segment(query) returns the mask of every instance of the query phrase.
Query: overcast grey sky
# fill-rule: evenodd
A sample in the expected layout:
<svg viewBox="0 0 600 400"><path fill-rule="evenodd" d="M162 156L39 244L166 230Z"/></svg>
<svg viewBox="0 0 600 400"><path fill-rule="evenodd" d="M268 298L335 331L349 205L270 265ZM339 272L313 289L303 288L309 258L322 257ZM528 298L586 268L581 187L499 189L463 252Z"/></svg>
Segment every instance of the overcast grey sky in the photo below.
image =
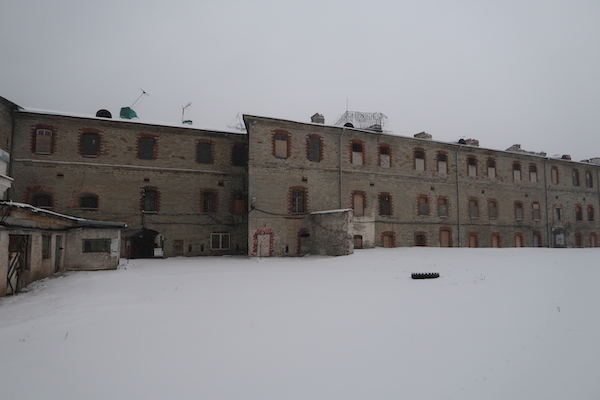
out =
<svg viewBox="0 0 600 400"><path fill-rule="evenodd" d="M0 4L0 95L22 106L94 115L98 109L107 108L116 116L122 106L131 106L144 88L150 95L134 108L142 120L179 123L182 105L193 102L185 115L198 127L227 128L240 112L307 122L316 111L324 114L327 123L333 123L346 109L347 100L349 110L382 112L390 118L386 128L396 134L409 136L422 131L430 132L436 140L455 141L462 137L479 139L482 147L504 150L516 142L526 150L573 155L578 160L600 155L600 0L520 0L318 1L182 1L1 0Z"/></svg>

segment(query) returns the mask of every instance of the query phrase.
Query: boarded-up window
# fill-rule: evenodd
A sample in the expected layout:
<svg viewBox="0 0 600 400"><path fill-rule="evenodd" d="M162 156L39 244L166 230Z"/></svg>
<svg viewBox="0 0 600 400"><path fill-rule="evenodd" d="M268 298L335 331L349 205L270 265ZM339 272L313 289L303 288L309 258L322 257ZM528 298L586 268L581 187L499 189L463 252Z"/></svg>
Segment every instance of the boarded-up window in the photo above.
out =
<svg viewBox="0 0 600 400"><path fill-rule="evenodd" d="M533 247L542 247L542 236L540 232L534 232L533 235Z"/></svg>
<svg viewBox="0 0 600 400"><path fill-rule="evenodd" d="M499 233L493 233L491 237L491 247L495 248L499 248L500 246L500 238Z"/></svg>
<svg viewBox="0 0 600 400"><path fill-rule="evenodd" d="M138 139L138 157L141 159L151 160L155 158L155 153L156 141L154 138L146 137L142 137Z"/></svg>
<svg viewBox="0 0 600 400"><path fill-rule="evenodd" d="M144 189L143 208L144 211L152 211L150 212L158 211L158 193L156 190L152 189Z"/></svg>
<svg viewBox="0 0 600 400"><path fill-rule="evenodd" d="M555 166L554 165L551 169L551 182L554 184L558 184L559 182L559 171L557 167Z"/></svg>
<svg viewBox="0 0 600 400"><path fill-rule="evenodd" d="M583 247L583 235L580 233L575 233L575 247L579 248Z"/></svg>
<svg viewBox="0 0 600 400"><path fill-rule="evenodd" d="M532 205L532 214L533 220L538 221L541 219L541 212L540 203L536 202L533 202Z"/></svg>
<svg viewBox="0 0 600 400"><path fill-rule="evenodd" d="M211 164L212 162L212 143L208 142L199 142L197 145L197 162L203 164Z"/></svg>
<svg viewBox="0 0 600 400"><path fill-rule="evenodd" d="M414 155L415 169L418 171L425 171L425 153L422 149L417 149L414 151Z"/></svg>
<svg viewBox="0 0 600 400"><path fill-rule="evenodd" d="M100 141L100 137L98 133L84 132L81 137L81 151L82 155L92 157L98 155L99 151Z"/></svg>
<svg viewBox="0 0 600 400"><path fill-rule="evenodd" d="M518 233L516 234L515 235L515 247L523 247L523 238L522 234Z"/></svg>
<svg viewBox="0 0 600 400"><path fill-rule="evenodd" d="M513 180L516 181L520 181L521 179L521 167L520 163L513 163Z"/></svg>
<svg viewBox="0 0 600 400"><path fill-rule="evenodd" d="M467 159L468 177L475 177L477 174L477 160L475 157L469 156Z"/></svg>
<svg viewBox="0 0 600 400"><path fill-rule="evenodd" d="M489 200L488 203L488 215L489 219L497 219L498 217L498 212L497 201L495 200Z"/></svg>
<svg viewBox="0 0 600 400"><path fill-rule="evenodd" d="M381 193L378 198L379 202L379 215L390 215L392 214L391 209L391 197L389 194Z"/></svg>
<svg viewBox="0 0 600 400"><path fill-rule="evenodd" d="M469 217L472 219L477 219L479 216L478 201L474 199L470 199L472 200L469 200Z"/></svg>
<svg viewBox="0 0 600 400"><path fill-rule="evenodd" d="M36 133L35 142L35 153L40 154L51 154L52 150L52 131L45 129L37 129Z"/></svg>
<svg viewBox="0 0 600 400"><path fill-rule="evenodd" d="M496 161L493 159L488 159L487 164L487 169L488 177L491 178L495 178L496 176Z"/></svg>
<svg viewBox="0 0 600 400"><path fill-rule="evenodd" d="M276 134L274 138L274 145L275 157L280 158L288 158L288 136L284 134Z"/></svg>
<svg viewBox="0 0 600 400"><path fill-rule="evenodd" d="M447 228L440 228L440 247L450 247L452 246L451 235L451 231Z"/></svg>
<svg viewBox="0 0 600 400"><path fill-rule="evenodd" d="M380 166L385 168L389 168L391 165L391 154L390 147L386 145L381 145L379 149L380 151Z"/></svg>
<svg viewBox="0 0 600 400"><path fill-rule="evenodd" d="M438 163L438 172L442 174L447 174L448 170L447 165L447 154L443 153L439 153L437 157Z"/></svg>
<svg viewBox="0 0 600 400"><path fill-rule="evenodd" d="M438 199L438 216L442 218L444 218L448 217L448 202L446 198L442 197L441 197L439 198Z"/></svg>
<svg viewBox="0 0 600 400"><path fill-rule="evenodd" d="M316 162L320 162L321 160L321 142L320 138L316 137L309 137L308 140L308 159L311 161Z"/></svg>
<svg viewBox="0 0 600 400"><path fill-rule="evenodd" d="M429 208L428 197L426 196L420 196L418 199L418 215L423 216L428 216L429 214Z"/></svg>
<svg viewBox="0 0 600 400"><path fill-rule="evenodd" d="M470 233L469 236L469 247L474 248L478 247L478 237L477 233Z"/></svg>
<svg viewBox="0 0 600 400"><path fill-rule="evenodd" d="M519 221L523 220L523 204L520 202L515 202L515 206L514 204L515 210L515 218L518 222Z"/></svg>
<svg viewBox="0 0 600 400"><path fill-rule="evenodd" d="M362 165L363 163L363 144L361 143L353 142L352 145L352 164L355 165Z"/></svg>
<svg viewBox="0 0 600 400"><path fill-rule="evenodd" d="M364 214L364 194L362 193L353 193L353 205L354 215L357 216L363 216Z"/></svg>
<svg viewBox="0 0 600 400"><path fill-rule="evenodd" d="M530 165L529 167L530 181L533 182L537 182L538 180L537 170L537 166L535 165Z"/></svg>

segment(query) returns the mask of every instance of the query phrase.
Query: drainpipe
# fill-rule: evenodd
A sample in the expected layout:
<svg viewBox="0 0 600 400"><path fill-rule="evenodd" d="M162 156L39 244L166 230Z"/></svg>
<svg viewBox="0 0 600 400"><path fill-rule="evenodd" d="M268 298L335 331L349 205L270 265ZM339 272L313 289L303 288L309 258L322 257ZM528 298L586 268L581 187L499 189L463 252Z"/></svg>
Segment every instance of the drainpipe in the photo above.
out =
<svg viewBox="0 0 600 400"><path fill-rule="evenodd" d="M8 150L10 159L8 165L8 170L7 172L8 176L12 178L13 164L14 157L13 156L15 145L14 143L16 134L16 114L19 106L14 106L11 115L11 138L10 147ZM6 197L8 200L12 200L12 194L14 190L11 185L8 189L6 193Z"/></svg>
<svg viewBox="0 0 600 400"><path fill-rule="evenodd" d="M546 212L546 223L548 246L546 247L550 248L554 246L552 246L553 241L551 235L551 231L549 213L548 191L547 166L548 158L544 158L544 191L546 207L545 206Z"/></svg>
<svg viewBox="0 0 600 400"><path fill-rule="evenodd" d="M457 212L457 221L458 243L458 247L462 247L462 241L461 222L460 201L459 172L460 168L459 167L459 154L462 149L462 144L459 144L459 147L456 153L456 182Z"/></svg>
<svg viewBox="0 0 600 400"><path fill-rule="evenodd" d="M344 208L343 205L343 168L342 170L343 157L342 153L343 147L343 137L345 133L346 128L342 126L342 133L340 134L339 143L339 207L340 209Z"/></svg>

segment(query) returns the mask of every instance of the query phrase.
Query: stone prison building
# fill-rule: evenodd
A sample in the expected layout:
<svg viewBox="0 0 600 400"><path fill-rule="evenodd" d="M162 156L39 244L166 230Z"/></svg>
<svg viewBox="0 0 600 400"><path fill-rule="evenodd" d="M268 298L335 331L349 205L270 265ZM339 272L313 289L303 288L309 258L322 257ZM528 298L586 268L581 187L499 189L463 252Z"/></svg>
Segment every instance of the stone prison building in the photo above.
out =
<svg viewBox="0 0 600 400"><path fill-rule="evenodd" d="M15 180L5 199L91 220L124 222L128 227L121 232L120 256L130 258L215 255L298 256L307 254L346 255L358 248L414 246L456 247L597 247L599 227L596 214L600 206L599 180L600 160L573 161L567 156L556 158L522 150L517 144L505 151L482 148L476 140L462 140L454 143L438 142L425 132L407 138L385 132L377 125L359 129L350 125L327 125L318 113L308 123L248 115L243 117L246 130L208 130L185 125L152 124L115 117L105 110L89 116L28 109L17 106L0 114L5 148L10 157L9 174Z"/></svg>

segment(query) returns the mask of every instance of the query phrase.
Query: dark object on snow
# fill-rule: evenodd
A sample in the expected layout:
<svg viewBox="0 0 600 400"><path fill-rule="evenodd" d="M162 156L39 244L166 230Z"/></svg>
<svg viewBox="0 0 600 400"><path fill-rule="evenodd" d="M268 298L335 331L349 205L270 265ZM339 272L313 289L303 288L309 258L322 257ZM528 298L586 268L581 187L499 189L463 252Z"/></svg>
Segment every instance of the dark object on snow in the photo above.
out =
<svg viewBox="0 0 600 400"><path fill-rule="evenodd" d="M412 273L412 279L430 279L437 278L440 276L439 273Z"/></svg>

